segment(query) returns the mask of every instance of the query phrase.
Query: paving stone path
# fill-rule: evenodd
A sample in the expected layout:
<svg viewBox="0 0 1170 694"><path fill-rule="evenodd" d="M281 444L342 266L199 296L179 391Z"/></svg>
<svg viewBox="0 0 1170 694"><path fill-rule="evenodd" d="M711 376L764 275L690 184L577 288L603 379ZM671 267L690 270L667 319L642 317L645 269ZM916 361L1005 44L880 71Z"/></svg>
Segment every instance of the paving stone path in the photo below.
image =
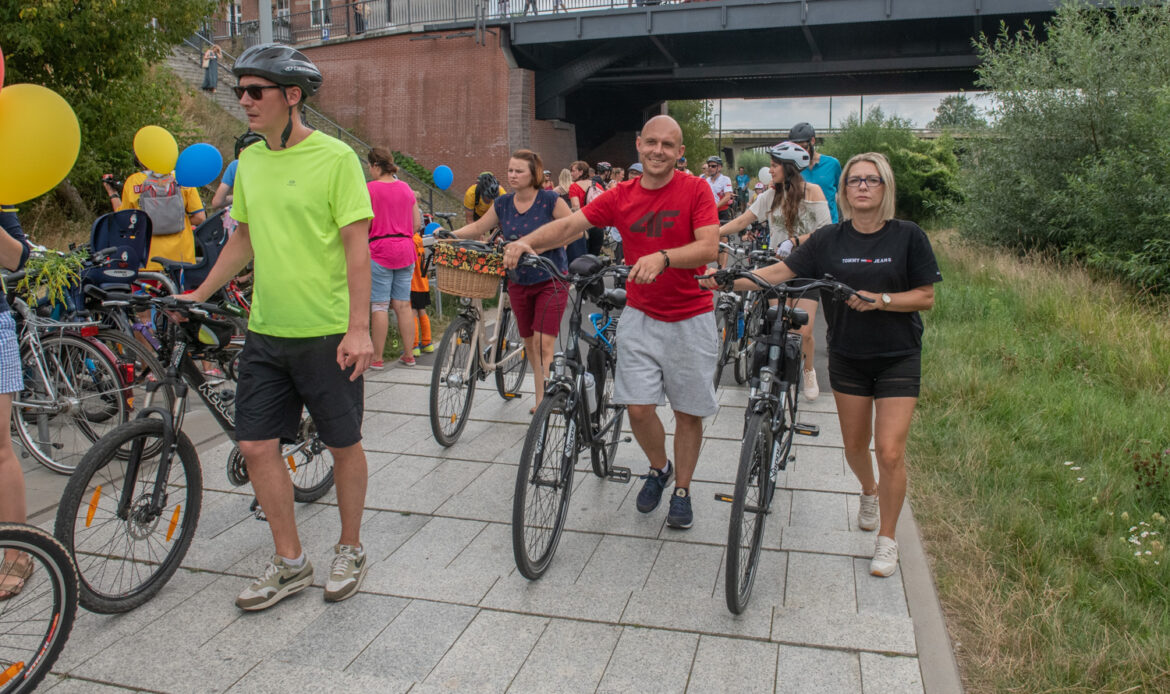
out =
<svg viewBox="0 0 1170 694"><path fill-rule="evenodd" d="M506 403L489 387L480 388L462 441L447 450L434 443L425 412L430 368L393 368L368 376L365 436L371 474L362 537L373 562L359 596L327 606L321 591L339 526L334 493L296 509L304 546L317 571L316 586L262 613L244 614L234 607L233 598L272 553L268 527L249 515L250 493L229 486L222 468L231 444L215 438L201 447L206 489L198 532L182 567L154 601L127 615L103 616L82 612L46 690L57 694L140 690L171 692L802 692L947 692L960 688L930 577L908 509L900 526L903 566L888 580L866 573L875 538L855 527L858 486L845 464L831 395L803 405L800 420L821 425L820 438L798 440L795 463L781 477L751 603L743 615L732 616L723 602L723 565L729 505L714 501L714 492L731 492L740 443L745 390L723 388L719 413L708 422L693 490L696 522L689 532L665 528L665 505L645 516L633 508L640 481L624 484L596 479L583 455L564 535L552 566L541 581L527 582L515 569L510 541L511 494L533 394ZM648 464L635 442L620 446L619 462L641 475Z"/></svg>

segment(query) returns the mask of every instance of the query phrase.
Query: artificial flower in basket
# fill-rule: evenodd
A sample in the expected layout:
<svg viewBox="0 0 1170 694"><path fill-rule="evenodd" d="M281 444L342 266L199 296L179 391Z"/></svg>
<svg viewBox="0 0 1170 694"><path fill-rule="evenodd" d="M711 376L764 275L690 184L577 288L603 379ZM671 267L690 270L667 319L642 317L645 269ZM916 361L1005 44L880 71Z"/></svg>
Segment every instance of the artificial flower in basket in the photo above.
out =
<svg viewBox="0 0 1170 694"><path fill-rule="evenodd" d="M495 253L486 253L456 246L448 243L437 243L434 247L434 257L433 261L436 265L482 274L498 276L504 276L505 272L502 255Z"/></svg>

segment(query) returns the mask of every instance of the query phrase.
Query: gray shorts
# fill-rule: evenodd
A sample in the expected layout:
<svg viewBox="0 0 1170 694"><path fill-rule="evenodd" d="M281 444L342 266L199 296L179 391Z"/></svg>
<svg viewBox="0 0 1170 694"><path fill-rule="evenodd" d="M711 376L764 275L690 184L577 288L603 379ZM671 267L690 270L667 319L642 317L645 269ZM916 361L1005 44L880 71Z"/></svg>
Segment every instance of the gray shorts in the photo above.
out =
<svg viewBox="0 0 1170 694"><path fill-rule="evenodd" d="M709 312L678 322L659 321L632 307L626 307L621 315L617 331L617 363L614 396L614 403L630 405L664 405L667 398L673 410L701 417L713 416L717 410L717 400L713 382L718 343L713 312Z"/></svg>

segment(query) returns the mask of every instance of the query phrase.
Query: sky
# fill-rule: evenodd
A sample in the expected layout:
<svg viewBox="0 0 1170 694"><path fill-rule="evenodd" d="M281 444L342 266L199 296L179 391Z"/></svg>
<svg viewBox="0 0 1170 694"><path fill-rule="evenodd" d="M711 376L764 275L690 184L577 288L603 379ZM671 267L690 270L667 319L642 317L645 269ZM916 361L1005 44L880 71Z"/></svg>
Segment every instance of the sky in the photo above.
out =
<svg viewBox="0 0 1170 694"><path fill-rule="evenodd" d="M909 118L916 127L924 127L935 117L935 109L944 97L952 92L870 96L789 98L785 99L722 99L722 126L723 130L752 129L757 130L786 129L799 122L805 121L820 129L839 126L849 114L858 114L863 99L866 112L879 105L885 113ZM967 94L983 110L989 106L987 98L980 93L972 92ZM719 102L715 101L715 124L719 126Z"/></svg>

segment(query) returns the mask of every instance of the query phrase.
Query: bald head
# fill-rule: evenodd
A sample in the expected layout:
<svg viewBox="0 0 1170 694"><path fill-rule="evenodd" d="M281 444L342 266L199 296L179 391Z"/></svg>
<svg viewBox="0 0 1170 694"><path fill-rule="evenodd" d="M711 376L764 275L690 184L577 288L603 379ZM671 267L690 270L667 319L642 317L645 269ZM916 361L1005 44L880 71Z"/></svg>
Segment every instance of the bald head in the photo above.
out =
<svg viewBox="0 0 1170 694"><path fill-rule="evenodd" d="M662 186L671 179L676 162L684 153L683 136L680 126L674 119L666 115L658 115L648 120L643 127L637 139L637 147L643 168L643 187L652 188Z"/></svg>
<svg viewBox="0 0 1170 694"><path fill-rule="evenodd" d="M677 121L668 115L656 115L647 121L642 128L642 135L644 136L649 132L653 132L660 136L673 136L678 144L682 146L682 131Z"/></svg>

